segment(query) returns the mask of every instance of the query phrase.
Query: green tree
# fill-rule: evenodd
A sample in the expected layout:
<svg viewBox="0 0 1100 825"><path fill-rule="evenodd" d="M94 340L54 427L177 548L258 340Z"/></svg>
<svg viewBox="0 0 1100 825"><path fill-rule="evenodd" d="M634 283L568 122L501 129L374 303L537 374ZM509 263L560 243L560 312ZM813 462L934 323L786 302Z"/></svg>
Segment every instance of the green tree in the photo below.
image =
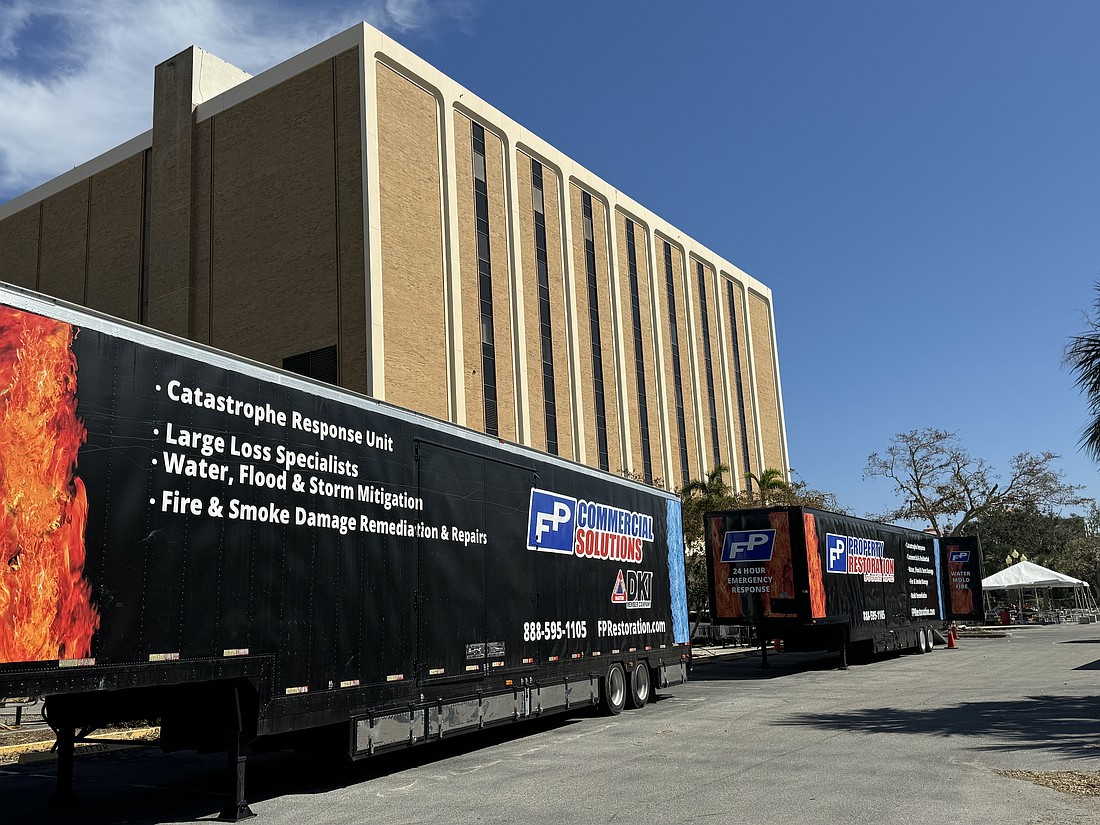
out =
<svg viewBox="0 0 1100 825"><path fill-rule="evenodd" d="M1095 460L1100 461L1100 280L1093 285L1097 296L1094 302L1091 315L1085 315L1086 331L1071 338L1064 352L1064 363L1075 376L1075 382L1087 399L1091 418L1084 431L1080 441L1085 452Z"/></svg>
<svg viewBox="0 0 1100 825"><path fill-rule="evenodd" d="M702 614L709 610L709 588L705 549L703 516L708 512L732 509L737 506L737 499L725 479L728 467L721 463L709 472L704 480L691 480L685 483L679 492L682 504L682 518L685 546L685 567L688 607L696 613L696 621L690 629L691 637L694 635Z"/></svg>
<svg viewBox="0 0 1100 825"><path fill-rule="evenodd" d="M1021 507L990 509L979 518L971 521L963 528L961 535L979 536L983 553L983 568L987 576L1007 566L1004 559L1014 550L1024 553L1029 560L1047 567L1062 570L1067 549L1072 543L1088 533L1086 519L1076 514L1066 517L1050 512L1044 512L1034 505Z"/></svg>
<svg viewBox="0 0 1100 825"><path fill-rule="evenodd" d="M758 475L748 474L759 486L759 493L733 490L726 481L727 466L719 464L702 480L690 480L680 490L686 559L685 563L689 609L699 614L709 610L709 588L704 531L704 515L709 512L758 507L764 502L768 505L787 506L806 506L846 513L839 505L834 493L811 489L804 481L789 483L783 480L783 473L775 469L766 469Z"/></svg>
<svg viewBox="0 0 1100 825"><path fill-rule="evenodd" d="M1017 454L1011 460L1008 480L1004 483L984 459L972 457L953 433L932 427L897 434L885 452L870 454L863 477L880 477L891 481L903 503L876 517L886 521L924 521L930 525L937 536L960 535L971 522L994 510L1033 506L1045 511L1067 506L1077 506L1087 502L1079 494L1081 487L1068 484L1052 465L1058 456L1051 452Z"/></svg>
<svg viewBox="0 0 1100 825"><path fill-rule="evenodd" d="M799 479L788 483L784 489L776 493L772 503L781 506L800 506L848 514L850 511L842 506L834 493L812 488L803 480Z"/></svg>
<svg viewBox="0 0 1100 825"><path fill-rule="evenodd" d="M767 506L775 501L780 497L789 492L790 486L785 479L783 471L773 468L768 468L761 471L758 475L751 472L746 472L747 488L747 494L751 497L753 493L753 484L757 489L755 494L760 506Z"/></svg>
<svg viewBox="0 0 1100 825"><path fill-rule="evenodd" d="M736 496L726 481L725 476L729 469L725 464L720 464L708 473L705 480L691 480L685 483L679 492L682 503L685 544L688 548L701 548L703 541L703 516L708 512L737 508L739 496Z"/></svg>

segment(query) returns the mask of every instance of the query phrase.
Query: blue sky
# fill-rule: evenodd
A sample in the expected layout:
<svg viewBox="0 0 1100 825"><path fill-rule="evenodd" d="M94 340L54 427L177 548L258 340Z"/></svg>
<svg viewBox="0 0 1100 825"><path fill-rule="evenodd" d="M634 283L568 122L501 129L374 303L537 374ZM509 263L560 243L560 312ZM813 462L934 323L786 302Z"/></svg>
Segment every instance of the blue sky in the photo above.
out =
<svg viewBox="0 0 1100 825"><path fill-rule="evenodd" d="M0 1L0 202L90 158L149 128L153 66L193 43L254 74L364 18L605 179L772 288L792 467L812 486L834 490L843 504L860 514L886 509L895 500L888 483L861 478L868 453L885 448L896 432L928 426L953 430L972 451L1003 470L1016 452L1052 450L1067 479L1100 496L1097 467L1077 450L1087 410L1060 358L1068 336L1082 330L1100 272L1100 2L929 1L917 2L589 2L525 3L506 0L397 0L323 4L154 0L96 3L80 0Z"/></svg>

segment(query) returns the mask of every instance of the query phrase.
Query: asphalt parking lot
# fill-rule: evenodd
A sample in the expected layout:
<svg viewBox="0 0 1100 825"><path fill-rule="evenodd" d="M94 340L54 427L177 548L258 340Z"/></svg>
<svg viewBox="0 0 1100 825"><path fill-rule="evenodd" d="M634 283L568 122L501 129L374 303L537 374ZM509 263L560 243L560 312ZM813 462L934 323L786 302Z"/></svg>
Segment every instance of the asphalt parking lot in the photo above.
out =
<svg viewBox="0 0 1100 825"><path fill-rule="evenodd" d="M838 671L833 657L786 653L771 657L772 668L762 672L754 655L717 656L699 661L690 684L668 691L649 707L610 718L584 714L530 722L356 764L284 754L262 756L249 761L249 800L264 823L407 823L504 822L545 823L619 821L798 823L910 823L916 819L958 823L1050 825L1100 822L1100 797L1081 797L999 774L995 771L1100 771L1100 627L1056 625L1017 630L1007 639L963 639L960 649L888 658ZM53 780L53 764L10 765L0 768L0 793L7 822L172 822L215 818L224 757L133 750L81 758L76 764L76 789L83 802L77 811L44 816Z"/></svg>

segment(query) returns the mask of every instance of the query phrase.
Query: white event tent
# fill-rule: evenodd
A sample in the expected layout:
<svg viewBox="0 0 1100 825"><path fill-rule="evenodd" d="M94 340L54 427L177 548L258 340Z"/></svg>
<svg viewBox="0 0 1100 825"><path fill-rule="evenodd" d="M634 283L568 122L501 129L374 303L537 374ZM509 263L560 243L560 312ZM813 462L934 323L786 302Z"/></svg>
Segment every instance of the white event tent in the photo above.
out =
<svg viewBox="0 0 1100 825"><path fill-rule="evenodd" d="M982 579L983 590L1017 590L1021 594L1018 603L1022 608L1024 590L1033 590L1037 593L1041 590L1049 591L1054 588L1068 588L1073 590L1076 610L1096 611L1097 604L1092 594L1090 586L1087 582L1047 568L1029 561L1020 561L997 573Z"/></svg>

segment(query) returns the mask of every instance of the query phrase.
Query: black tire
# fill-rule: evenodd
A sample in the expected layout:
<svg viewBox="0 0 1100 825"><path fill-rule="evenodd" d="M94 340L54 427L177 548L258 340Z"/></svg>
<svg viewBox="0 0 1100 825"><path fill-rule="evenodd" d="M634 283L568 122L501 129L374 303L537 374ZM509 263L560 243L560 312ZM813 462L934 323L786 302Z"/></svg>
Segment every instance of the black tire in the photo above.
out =
<svg viewBox="0 0 1100 825"><path fill-rule="evenodd" d="M648 702L652 693L652 685L649 668L646 662L638 662L630 675L630 689L626 696L627 705L632 709L642 709Z"/></svg>
<svg viewBox="0 0 1100 825"><path fill-rule="evenodd" d="M920 627L917 629L918 641L916 652L919 654L925 654L929 651L928 639L926 635L926 631L924 627Z"/></svg>
<svg viewBox="0 0 1100 825"><path fill-rule="evenodd" d="M628 692L626 684L626 677L621 663L613 663L603 678L601 684L601 690L600 707L603 713L613 716L618 715L623 711L627 698Z"/></svg>

